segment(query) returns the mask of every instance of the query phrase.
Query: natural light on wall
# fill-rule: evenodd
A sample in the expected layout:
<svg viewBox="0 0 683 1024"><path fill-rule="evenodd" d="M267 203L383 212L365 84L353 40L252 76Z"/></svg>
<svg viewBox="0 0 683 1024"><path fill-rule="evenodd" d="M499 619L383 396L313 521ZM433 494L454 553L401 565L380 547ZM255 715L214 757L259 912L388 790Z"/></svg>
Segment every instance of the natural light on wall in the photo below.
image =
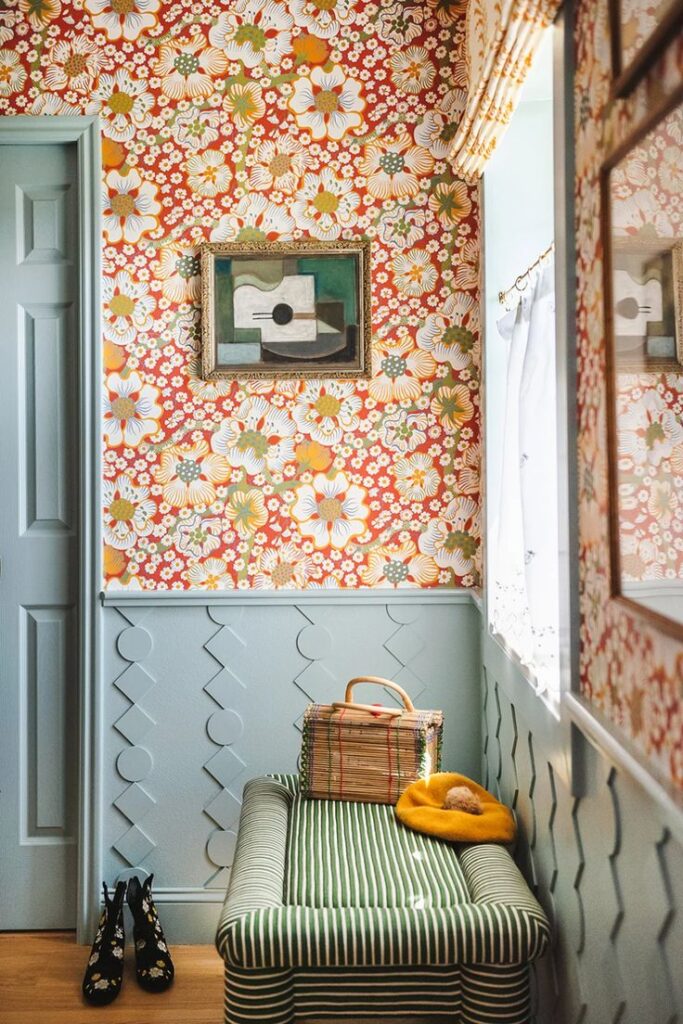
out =
<svg viewBox="0 0 683 1024"><path fill-rule="evenodd" d="M559 693L559 584L557 430L554 267L552 249L554 230L552 29L548 29L509 127L484 173L486 318L487 600L489 629L521 663L534 687L551 698Z"/></svg>

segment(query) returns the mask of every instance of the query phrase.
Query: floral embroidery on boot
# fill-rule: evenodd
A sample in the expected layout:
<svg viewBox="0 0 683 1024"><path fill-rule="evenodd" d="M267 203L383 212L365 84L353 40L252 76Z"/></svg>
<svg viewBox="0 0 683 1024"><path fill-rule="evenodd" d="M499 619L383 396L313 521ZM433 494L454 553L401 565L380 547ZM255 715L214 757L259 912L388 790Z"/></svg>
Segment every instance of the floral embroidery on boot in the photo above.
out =
<svg viewBox="0 0 683 1024"><path fill-rule="evenodd" d="M137 979L140 985L148 990L157 992L168 988L174 978L174 968L151 893L153 874L141 885L136 875L129 881L127 898L134 920L134 935Z"/></svg>
<svg viewBox="0 0 683 1024"><path fill-rule="evenodd" d="M104 906L86 969L82 987L83 994L88 1001L97 1005L103 1005L115 999L121 988L125 939L123 924L123 909L127 883L121 882L117 885L113 898L109 896L107 885L103 883L104 897Z"/></svg>

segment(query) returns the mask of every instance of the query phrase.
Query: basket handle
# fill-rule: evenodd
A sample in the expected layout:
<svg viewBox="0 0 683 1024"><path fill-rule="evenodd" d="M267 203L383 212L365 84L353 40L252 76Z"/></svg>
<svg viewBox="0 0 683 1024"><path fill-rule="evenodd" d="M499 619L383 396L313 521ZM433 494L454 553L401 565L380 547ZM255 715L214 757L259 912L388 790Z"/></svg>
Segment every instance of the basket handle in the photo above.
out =
<svg viewBox="0 0 683 1024"><path fill-rule="evenodd" d="M344 701L333 702L333 707L337 709L345 708L366 711L375 714L385 714L396 718L402 714L401 709L357 703L352 700L354 685L363 682L371 682L391 689L398 693L403 701L405 710L414 712L414 706L408 694L396 683L383 677L371 676L362 676L351 679L347 684Z"/></svg>

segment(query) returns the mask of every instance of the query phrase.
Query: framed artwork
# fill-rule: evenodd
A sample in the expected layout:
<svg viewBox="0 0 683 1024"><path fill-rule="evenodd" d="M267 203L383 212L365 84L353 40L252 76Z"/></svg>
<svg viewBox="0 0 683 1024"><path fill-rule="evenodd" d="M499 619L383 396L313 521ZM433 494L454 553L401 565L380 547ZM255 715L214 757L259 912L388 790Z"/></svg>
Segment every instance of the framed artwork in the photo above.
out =
<svg viewBox="0 0 683 1024"><path fill-rule="evenodd" d="M613 84L612 91L614 96L621 97L628 95L640 79L658 58L683 23L683 3L679 0L609 0Z"/></svg>
<svg viewBox="0 0 683 1024"><path fill-rule="evenodd" d="M291 242L207 243L201 247L202 303L202 371L205 379L240 377L335 378L354 378L370 376L370 242L364 240L323 242L311 240Z"/></svg>
<svg viewBox="0 0 683 1024"><path fill-rule="evenodd" d="M682 275L683 241L670 245L643 240L624 243L615 239L613 243L612 261L613 267L613 319L616 367L620 372L683 372L683 279Z"/></svg>

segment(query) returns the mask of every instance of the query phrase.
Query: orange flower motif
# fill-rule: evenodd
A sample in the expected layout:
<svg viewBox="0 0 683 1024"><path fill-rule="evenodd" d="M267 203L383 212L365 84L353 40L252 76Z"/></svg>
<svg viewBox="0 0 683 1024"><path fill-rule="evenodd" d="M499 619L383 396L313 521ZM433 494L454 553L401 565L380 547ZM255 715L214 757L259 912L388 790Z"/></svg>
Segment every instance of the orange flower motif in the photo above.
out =
<svg viewBox="0 0 683 1024"><path fill-rule="evenodd" d="M298 445L295 450L295 457L300 466L303 471L326 471L333 461L333 456L328 449L314 441L309 442L303 442Z"/></svg>
<svg viewBox="0 0 683 1024"><path fill-rule="evenodd" d="M105 168L120 168L126 160L126 152L121 144L103 135L102 140L102 163Z"/></svg>
<svg viewBox="0 0 683 1024"><path fill-rule="evenodd" d="M103 362L105 370L110 371L118 371L125 365L126 359L126 353L124 349L111 341L105 340L103 347Z"/></svg>
<svg viewBox="0 0 683 1024"><path fill-rule="evenodd" d="M103 569L106 577L119 577L125 572L127 564L127 560L123 552L105 544L103 547Z"/></svg>
<svg viewBox="0 0 683 1024"><path fill-rule="evenodd" d="M327 62L330 52L329 46L325 40L319 37L309 33L303 33L293 39L292 46L297 58L297 63L305 63L311 65L323 65Z"/></svg>

